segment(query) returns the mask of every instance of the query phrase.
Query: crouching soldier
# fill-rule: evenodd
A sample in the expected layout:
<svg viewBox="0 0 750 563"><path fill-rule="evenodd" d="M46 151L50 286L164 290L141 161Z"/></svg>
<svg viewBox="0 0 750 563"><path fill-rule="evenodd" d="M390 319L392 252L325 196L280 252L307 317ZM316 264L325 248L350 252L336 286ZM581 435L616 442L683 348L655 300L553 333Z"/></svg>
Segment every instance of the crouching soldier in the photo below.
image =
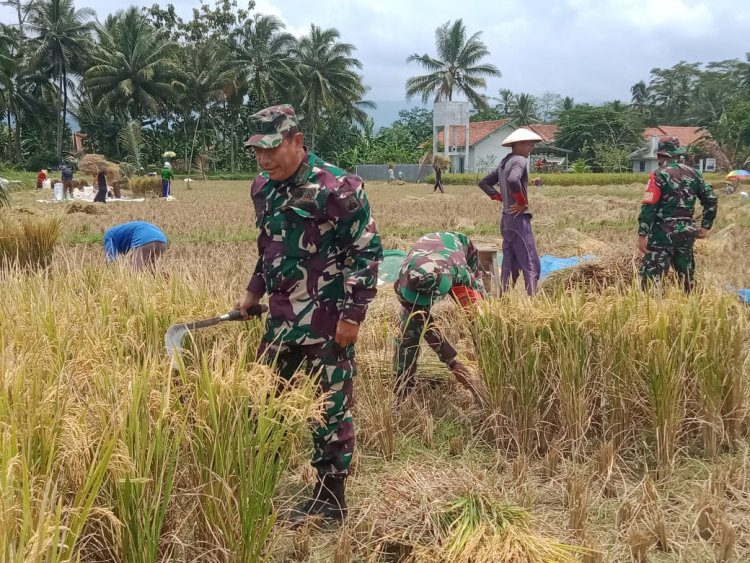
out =
<svg viewBox="0 0 750 563"><path fill-rule="evenodd" d="M467 368L456 359L457 352L433 323L431 316L431 306L448 294L470 312L472 304L486 297L479 263L477 250L466 235L453 232L439 232L426 235L419 239L404 260L393 288L401 305L401 327L395 355L396 391L400 399L406 398L413 390L415 383L415 375L422 337L449 368L460 383L472 392L475 400L479 401L478 393Z"/></svg>

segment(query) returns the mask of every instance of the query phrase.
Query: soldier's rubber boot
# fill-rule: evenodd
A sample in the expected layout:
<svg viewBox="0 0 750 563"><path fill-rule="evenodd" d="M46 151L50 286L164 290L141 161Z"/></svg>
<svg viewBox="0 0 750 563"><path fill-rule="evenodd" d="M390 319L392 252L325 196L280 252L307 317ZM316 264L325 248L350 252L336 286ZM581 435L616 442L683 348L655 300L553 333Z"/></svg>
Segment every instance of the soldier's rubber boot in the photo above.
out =
<svg viewBox="0 0 750 563"><path fill-rule="evenodd" d="M348 510L345 498L345 487L346 477L332 474L324 474L315 485L311 498L291 512L290 521L293 527L301 526L309 518L321 518L329 522L340 523L346 517Z"/></svg>

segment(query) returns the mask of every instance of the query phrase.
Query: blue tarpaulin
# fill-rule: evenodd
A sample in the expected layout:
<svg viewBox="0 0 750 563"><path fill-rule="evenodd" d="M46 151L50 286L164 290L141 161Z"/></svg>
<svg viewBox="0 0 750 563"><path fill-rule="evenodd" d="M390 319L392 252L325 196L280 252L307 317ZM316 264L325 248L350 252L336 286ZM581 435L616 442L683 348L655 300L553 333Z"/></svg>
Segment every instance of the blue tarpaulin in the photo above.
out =
<svg viewBox="0 0 750 563"><path fill-rule="evenodd" d="M738 292L740 299L741 299L746 303L750 304L750 289L739 289Z"/></svg>

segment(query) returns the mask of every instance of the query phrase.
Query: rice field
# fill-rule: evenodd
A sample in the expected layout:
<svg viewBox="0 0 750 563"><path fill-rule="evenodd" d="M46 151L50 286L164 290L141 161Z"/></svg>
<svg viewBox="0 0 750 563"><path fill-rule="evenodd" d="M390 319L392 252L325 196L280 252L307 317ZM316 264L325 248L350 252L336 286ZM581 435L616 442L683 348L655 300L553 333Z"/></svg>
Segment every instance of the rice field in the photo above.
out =
<svg viewBox="0 0 750 563"><path fill-rule="evenodd" d="M358 441L348 491L351 513L344 527L289 529L283 517L313 483L306 423L321 408L306 380L277 397L272 373L252 362L262 328L260 322L228 323L198 332L178 373L171 373L163 345L164 331L175 322L211 317L232 308L254 266L256 235L246 182L173 182L175 200L101 205L38 203L39 191L13 192L11 210L0 217L0 561L267 561L350 562L631 561L750 561L750 381L748 375L748 311L732 290L750 287L750 206L737 196L720 195L719 219L709 238L697 245L699 290L688 298L669 287L657 297L642 294L632 283L640 184L530 188L539 254L600 256L600 261L550 277L533 301L516 292L483 305L471 323L449 303L440 304L436 319L480 382L484 401L478 407L428 348L422 353L416 397L396 409L391 382L392 343L397 329L397 305L389 287L382 287L359 337L354 413ZM367 190L386 248L407 249L420 235L437 230L459 230L482 242L498 242L497 205L472 186L447 186L445 195L432 194L431 186L368 184ZM101 242L104 228L135 218L153 222L163 229L172 242L155 275L130 272L124 265L106 266ZM18 245L21 231L39 244Z"/></svg>

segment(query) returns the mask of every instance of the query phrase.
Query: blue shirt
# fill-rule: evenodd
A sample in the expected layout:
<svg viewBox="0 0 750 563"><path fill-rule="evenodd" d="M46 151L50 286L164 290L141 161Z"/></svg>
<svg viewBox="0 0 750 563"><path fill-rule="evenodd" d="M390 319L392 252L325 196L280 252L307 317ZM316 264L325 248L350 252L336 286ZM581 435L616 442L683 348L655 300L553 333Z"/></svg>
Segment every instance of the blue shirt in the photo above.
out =
<svg viewBox="0 0 750 563"><path fill-rule="evenodd" d="M104 235L104 243L106 256L108 261L114 261L119 254L124 254L135 248L139 247L151 242L160 242L169 243L163 232L153 224L142 221L134 221L118 225L107 230Z"/></svg>

